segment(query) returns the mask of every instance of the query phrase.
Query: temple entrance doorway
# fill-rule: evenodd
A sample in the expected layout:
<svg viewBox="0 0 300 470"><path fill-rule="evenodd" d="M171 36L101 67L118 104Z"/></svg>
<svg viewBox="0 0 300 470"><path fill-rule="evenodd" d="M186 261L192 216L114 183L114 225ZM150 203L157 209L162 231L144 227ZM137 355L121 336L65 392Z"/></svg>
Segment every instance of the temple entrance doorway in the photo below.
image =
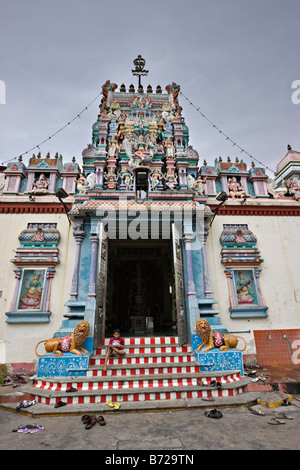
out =
<svg viewBox="0 0 300 470"><path fill-rule="evenodd" d="M111 336L114 328L120 328L122 336L177 336L176 304L174 266L171 240L108 240L107 253L107 267L105 337Z"/></svg>

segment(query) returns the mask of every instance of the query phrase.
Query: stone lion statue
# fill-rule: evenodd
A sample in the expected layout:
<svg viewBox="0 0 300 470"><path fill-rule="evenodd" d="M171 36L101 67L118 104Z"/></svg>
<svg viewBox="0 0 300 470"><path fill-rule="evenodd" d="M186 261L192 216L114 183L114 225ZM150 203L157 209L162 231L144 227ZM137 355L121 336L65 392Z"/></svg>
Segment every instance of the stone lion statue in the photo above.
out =
<svg viewBox="0 0 300 470"><path fill-rule="evenodd" d="M212 330L209 322L203 318L199 318L196 323L196 329L202 340L202 344L198 347L196 351L200 351L203 347L207 347L203 352L207 352L212 349L217 348L221 351L227 351L231 348L235 348L238 343L238 337L244 341L244 348L239 351L244 351L246 348L246 342L244 338L230 334L224 334Z"/></svg>
<svg viewBox="0 0 300 470"><path fill-rule="evenodd" d="M53 353L58 356L62 356L66 352L70 352L79 356L82 356L81 352L88 354L88 351L81 347L88 336L90 329L89 323L86 321L80 321L76 326L72 334L62 338L56 337L49 339L40 341L36 346L35 352L38 357L45 357L38 354L37 351L39 344L44 343L46 352L49 353Z"/></svg>

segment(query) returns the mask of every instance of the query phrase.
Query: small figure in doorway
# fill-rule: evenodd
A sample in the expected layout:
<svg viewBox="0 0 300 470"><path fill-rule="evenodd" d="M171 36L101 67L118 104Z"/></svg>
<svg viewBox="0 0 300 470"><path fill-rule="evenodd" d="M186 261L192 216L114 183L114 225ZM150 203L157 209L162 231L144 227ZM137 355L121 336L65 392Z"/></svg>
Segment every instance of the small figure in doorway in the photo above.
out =
<svg viewBox="0 0 300 470"><path fill-rule="evenodd" d="M125 342L123 338L121 338L119 329L115 329L113 333L113 337L110 339L109 344L107 348L103 370L105 373L107 370L107 364L108 358L112 355L121 356L125 356L126 353L124 349L125 345Z"/></svg>

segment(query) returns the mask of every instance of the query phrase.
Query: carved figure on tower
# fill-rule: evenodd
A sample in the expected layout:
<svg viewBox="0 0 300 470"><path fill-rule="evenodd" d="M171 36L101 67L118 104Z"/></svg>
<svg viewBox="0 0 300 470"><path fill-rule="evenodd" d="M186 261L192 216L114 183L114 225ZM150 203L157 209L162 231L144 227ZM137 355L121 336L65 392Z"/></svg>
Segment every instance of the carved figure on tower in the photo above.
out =
<svg viewBox="0 0 300 470"><path fill-rule="evenodd" d="M173 83L168 85L167 84L166 89L169 95L169 103L172 110L177 108L178 106L178 97L180 90L180 85L178 85L174 82L171 82Z"/></svg>
<svg viewBox="0 0 300 470"><path fill-rule="evenodd" d="M41 173L38 179L34 184L33 182L33 192L36 194L45 194L49 193L48 189L49 183L48 179L46 177L43 173Z"/></svg>
<svg viewBox="0 0 300 470"><path fill-rule="evenodd" d="M151 187L153 191L159 188L158 187L158 186L162 178L162 176L158 170L156 168L150 176L151 183Z"/></svg>
<svg viewBox="0 0 300 470"><path fill-rule="evenodd" d="M110 79L109 81L108 79L102 87L102 93L104 97L104 102L103 104L104 108L110 108L113 101L113 92L116 90L117 86L117 85L113 83L110 83Z"/></svg>
<svg viewBox="0 0 300 470"><path fill-rule="evenodd" d="M233 198L236 198L246 196L246 193L243 188L237 181L236 177L233 177L228 180L229 195L228 193L228 195Z"/></svg>
<svg viewBox="0 0 300 470"><path fill-rule="evenodd" d="M174 171L170 168L168 168L167 173L163 175L165 179L165 184L168 189L173 190L174 190L177 185L177 176Z"/></svg>

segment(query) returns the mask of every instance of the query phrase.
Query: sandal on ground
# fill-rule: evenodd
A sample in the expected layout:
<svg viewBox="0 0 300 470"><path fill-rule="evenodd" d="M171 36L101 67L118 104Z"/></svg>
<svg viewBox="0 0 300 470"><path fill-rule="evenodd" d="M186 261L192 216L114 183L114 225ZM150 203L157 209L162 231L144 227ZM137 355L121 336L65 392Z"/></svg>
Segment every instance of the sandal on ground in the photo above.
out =
<svg viewBox="0 0 300 470"><path fill-rule="evenodd" d="M97 420L100 425L100 426L104 426L106 423L103 417L104 416L99 416L96 418Z"/></svg>
<svg viewBox="0 0 300 470"><path fill-rule="evenodd" d="M278 425L285 424L285 422L276 418L277 417L273 417L269 422L268 420L268 423L274 425Z"/></svg>
<svg viewBox="0 0 300 470"><path fill-rule="evenodd" d="M216 380L211 380L210 386L212 387L216 386Z"/></svg>
<svg viewBox="0 0 300 470"><path fill-rule="evenodd" d="M85 424L91 419L91 416L89 415L84 415L81 417L81 421Z"/></svg>
<svg viewBox="0 0 300 470"><path fill-rule="evenodd" d="M290 420L295 419L291 416L286 415L284 412L282 412L277 415L275 417L280 420L281 419L286 419Z"/></svg>
<svg viewBox="0 0 300 470"><path fill-rule="evenodd" d="M89 420L88 420L86 424L85 429L90 429L96 424L97 420L96 416L95 415L91 415Z"/></svg>
<svg viewBox="0 0 300 470"><path fill-rule="evenodd" d="M282 406L291 406L291 403L289 399L287 398L286 397L283 401Z"/></svg>
<svg viewBox="0 0 300 470"><path fill-rule="evenodd" d="M26 425L20 425L16 428L12 429L12 432L17 432L22 429L25 429L26 427Z"/></svg>
<svg viewBox="0 0 300 470"><path fill-rule="evenodd" d="M14 382L9 378L5 378L3 381L2 386L9 386L14 384Z"/></svg>
<svg viewBox="0 0 300 470"><path fill-rule="evenodd" d="M115 403L114 408L116 410L118 410L120 408L120 404L119 403Z"/></svg>
<svg viewBox="0 0 300 470"><path fill-rule="evenodd" d="M210 411L205 411L204 414L208 417L212 418L217 419L221 418L223 416L222 412L218 411L220 410L214 409Z"/></svg>
<svg viewBox="0 0 300 470"><path fill-rule="evenodd" d="M211 401L209 402L214 401L214 398L212 397L205 397L207 398L202 398L203 401Z"/></svg>
<svg viewBox="0 0 300 470"><path fill-rule="evenodd" d="M78 390L72 386L70 388L65 391L67 392L77 392Z"/></svg>
<svg viewBox="0 0 300 470"><path fill-rule="evenodd" d="M44 430L44 427L42 426L37 426L29 431L31 432L29 433L34 433Z"/></svg>
<svg viewBox="0 0 300 470"><path fill-rule="evenodd" d="M256 415L264 416L265 414L264 412L258 409L250 408L252 407L247 407L248 410L252 413Z"/></svg>
<svg viewBox="0 0 300 470"><path fill-rule="evenodd" d="M30 430L26 427L24 428L18 429L17 432L24 433L30 433Z"/></svg>
<svg viewBox="0 0 300 470"><path fill-rule="evenodd" d="M20 402L18 402L16 406L16 409L19 409L23 407L24 401Z"/></svg>

